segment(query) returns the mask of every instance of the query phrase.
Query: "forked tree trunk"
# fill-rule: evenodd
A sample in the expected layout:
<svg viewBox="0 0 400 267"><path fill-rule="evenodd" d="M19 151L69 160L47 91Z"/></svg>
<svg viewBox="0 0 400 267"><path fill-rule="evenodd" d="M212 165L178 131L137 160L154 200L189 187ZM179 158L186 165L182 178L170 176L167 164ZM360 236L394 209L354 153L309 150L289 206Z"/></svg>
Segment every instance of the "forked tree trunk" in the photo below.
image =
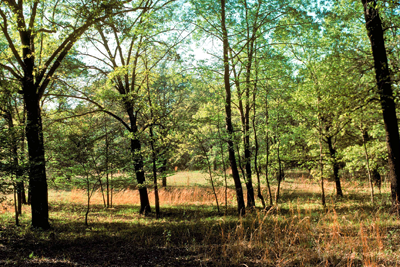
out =
<svg viewBox="0 0 400 267"><path fill-rule="evenodd" d="M390 172L392 207L392 211L397 213L399 216L400 174L400 145L398 123L396 113L396 109L393 94L386 50L384 40L384 33L382 27L382 23L379 14L377 4L375 0L361 0L364 8L364 12L367 32L371 45L374 61L374 66L376 75L377 87L381 105L386 134L386 139L388 151L388 159Z"/></svg>
<svg viewBox="0 0 400 267"><path fill-rule="evenodd" d="M327 137L327 142L329 150L332 163L332 164L334 179L336 187L336 192L338 197L343 197L343 193L341 188L341 184L338 172L339 171L339 167L336 156L336 150L333 146L332 141L332 137Z"/></svg>
<svg viewBox="0 0 400 267"><path fill-rule="evenodd" d="M225 12L225 0L220 0L221 8L221 24L223 39L223 51L224 73L225 97L226 128L229 136L227 142L228 146L229 160L235 185L237 199L239 216L245 214L245 207L243 195L243 191L236 162L233 139L232 140L234 131L232 123L231 98L231 90L229 76L229 63L228 54L229 48L228 35L225 22L226 17Z"/></svg>

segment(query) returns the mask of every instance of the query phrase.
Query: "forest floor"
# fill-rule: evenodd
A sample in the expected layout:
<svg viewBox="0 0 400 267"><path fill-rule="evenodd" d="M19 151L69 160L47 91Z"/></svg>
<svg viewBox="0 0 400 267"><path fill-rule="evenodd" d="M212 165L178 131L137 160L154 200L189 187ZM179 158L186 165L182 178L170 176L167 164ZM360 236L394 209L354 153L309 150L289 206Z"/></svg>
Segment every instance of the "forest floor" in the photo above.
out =
<svg viewBox="0 0 400 267"><path fill-rule="evenodd" d="M225 188L219 187L217 192L220 208L218 212L213 191L204 185L194 184L186 178L190 173L182 174L182 179L175 178L186 186L171 183L166 189L160 189L161 209L161 218L157 219L153 212L146 216L138 214L139 197L136 190L126 190L113 193L113 208L104 208L102 195L99 191L92 196L88 227L84 225L87 198L82 190L62 191L50 190L49 197L51 230L43 231L31 228L29 206L24 206L19 227L15 226L14 211L10 202L0 203L0 266L396 266L400 264L400 220L389 213L389 184L383 184L382 194L376 194L374 206L371 202L368 184L360 181L343 182L344 198L335 198L333 182L326 183L327 205L324 209L321 204L319 183L300 177L283 181L279 205L263 210L259 199L255 209L248 210L244 217L239 218L236 214L234 190L230 188L226 191L227 201L225 201ZM265 199L268 204L267 190L263 187ZM152 200L155 196L151 191L149 195Z"/></svg>

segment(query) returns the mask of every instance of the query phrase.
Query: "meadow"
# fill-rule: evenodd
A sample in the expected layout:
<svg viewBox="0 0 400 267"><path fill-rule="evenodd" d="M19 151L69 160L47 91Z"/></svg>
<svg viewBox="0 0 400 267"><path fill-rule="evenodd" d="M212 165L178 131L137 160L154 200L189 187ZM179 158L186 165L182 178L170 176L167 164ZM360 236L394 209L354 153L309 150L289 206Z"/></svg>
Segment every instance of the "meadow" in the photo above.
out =
<svg viewBox="0 0 400 267"><path fill-rule="evenodd" d="M228 188L225 202L225 187L217 187L220 209L218 213L213 193L204 174L193 172L180 172L168 179L168 187L160 189L161 218L157 219L153 213L147 216L139 215L139 196L136 190L123 190L113 193L113 208L104 208L102 194L96 191L91 200L91 211L89 215L89 227L84 225L86 202L85 192L81 190L62 191L51 190L49 194L51 230L42 232L31 228L29 206L24 206L20 227L15 226L12 202L3 202L0 206L0 266L395 266L400 265L400 223L398 218L388 212L390 208L389 184L383 183L382 193L376 193L374 206L371 204L368 183L360 181L343 181L344 198L336 199L333 182L326 182L327 202L326 209L321 206L319 183L304 177L288 177L282 184L280 203L264 210L258 198L256 209L248 210L244 217L237 217L234 189ZM154 193L150 190L150 197L154 206ZM267 190L263 187L263 195L267 199ZM276 186L273 182L273 192Z"/></svg>

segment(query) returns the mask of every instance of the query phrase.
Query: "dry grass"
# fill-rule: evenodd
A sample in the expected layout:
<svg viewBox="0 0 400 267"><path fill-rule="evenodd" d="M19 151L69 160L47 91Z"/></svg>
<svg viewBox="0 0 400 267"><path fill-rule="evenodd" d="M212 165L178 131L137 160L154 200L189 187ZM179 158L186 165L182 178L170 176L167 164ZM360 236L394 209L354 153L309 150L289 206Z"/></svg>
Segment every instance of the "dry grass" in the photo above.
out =
<svg viewBox="0 0 400 267"><path fill-rule="evenodd" d="M51 191L49 196L51 207L50 215L57 241L50 241L48 233L38 233L28 228L30 218L28 214L23 215L22 220L25 227L19 228L12 227L12 207L4 205L0 220L5 227L0 233L0 255L3 251L6 260L0 260L0 265L8 265L45 266L51 262L64 262L65 266L74 265L97 265L132 266L132 259L136 260L134 266L335 266L400 266L400 221L388 213L389 205L389 188L387 183L382 189L384 194L376 196L375 205L371 205L367 183L355 182L343 182L344 199L336 199L332 181L326 184L328 208L323 209L320 204L320 189L318 184L305 178L286 179L282 186L281 204L264 211L259 207L241 218L236 217L234 189L228 189L228 210L222 214L216 212L214 195L209 187L173 187L160 190L162 218L157 220L151 215L146 217L137 214L139 199L137 191L128 190L115 193L113 197L114 209L106 209L102 207L103 200L100 192L96 192L92 199L92 211L89 216L91 228L87 229L82 225L86 201L84 192L79 190L69 192L59 191ZM224 188L218 188L218 197L224 210ZM77 254L74 252L87 249L88 244L92 244L91 254ZM31 260L28 256L32 252L39 256ZM25 247L17 249L21 241L25 242ZM126 255L118 255L123 249L127 250ZM110 245L106 249L101 245L105 242ZM154 199L153 191L150 191L150 200ZM104 254L108 254L107 261L103 260ZM17 240L13 246L11 240ZM71 248L67 252L63 247ZM112 257L116 252L119 257ZM265 189L263 197L267 197ZM34 244L42 244L40 248Z"/></svg>

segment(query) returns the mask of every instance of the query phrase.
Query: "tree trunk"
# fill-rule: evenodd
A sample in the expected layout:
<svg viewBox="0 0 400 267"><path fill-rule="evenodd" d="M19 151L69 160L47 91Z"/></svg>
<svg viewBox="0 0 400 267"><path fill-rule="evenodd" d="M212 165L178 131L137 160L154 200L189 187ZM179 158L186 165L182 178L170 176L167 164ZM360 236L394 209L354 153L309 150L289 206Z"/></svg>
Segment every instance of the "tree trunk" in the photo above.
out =
<svg viewBox="0 0 400 267"><path fill-rule="evenodd" d="M19 221L19 214L20 214L17 207L17 199L16 194L17 196L16 192L17 190L15 182L14 185L13 192L14 202L15 216L15 220L16 226L20 226Z"/></svg>
<svg viewBox="0 0 400 267"><path fill-rule="evenodd" d="M142 214L146 214L151 211L148 195L147 188L144 184L145 182L145 177L143 167L143 160L141 154L141 145L140 141L137 136L138 132L136 121L136 117L133 111L133 107L128 107L127 111L130 119L131 127L131 132L133 136L131 140L131 151L133 158L135 171L136 173L136 178L138 183L140 199L140 205L141 205L139 213Z"/></svg>
<svg viewBox="0 0 400 267"><path fill-rule="evenodd" d="M105 161L106 179L106 189L107 203L106 207L109 208L110 206L110 189L109 182L110 184L109 177L109 143L108 134L107 123L107 119L105 116L105 131L106 137L105 135L106 154Z"/></svg>
<svg viewBox="0 0 400 267"><path fill-rule="evenodd" d="M248 130L245 137L246 141L245 142L245 160L246 178L247 198L247 205L250 209L251 208L255 206L255 198L253 184L252 179L251 160L251 153L249 148L250 146L250 142L248 134L249 132Z"/></svg>
<svg viewBox="0 0 400 267"><path fill-rule="evenodd" d="M21 169L19 165L18 152L18 145L15 127L14 126L13 115L11 111L7 111L4 115L9 127L10 137L10 143L12 156L13 166L15 176L14 189L14 194L15 208L16 216L22 214L22 188L23 186ZM17 217L16 219L16 225L19 225Z"/></svg>
<svg viewBox="0 0 400 267"><path fill-rule="evenodd" d="M151 141L150 141L152 153L152 162L153 180L154 186L155 200L156 218L158 219L160 215L160 207L158 190L157 177L156 155L156 154L154 146L154 141L153 126L150 126L150 135Z"/></svg>
<svg viewBox="0 0 400 267"><path fill-rule="evenodd" d="M262 194L261 187L260 174L260 170L257 163L259 147L257 133L255 123L255 104L254 106L254 111L253 126L254 134L255 146L254 163L254 167L256 171L258 186L257 184L258 195L257 195L260 200L261 200L263 208L265 209L266 207L265 201L263 196Z"/></svg>
<svg viewBox="0 0 400 267"><path fill-rule="evenodd" d="M322 152L323 152L322 146L321 135L319 138L320 154L320 158L319 162L321 181L320 180L321 188L321 199L323 208L327 207L326 206L325 194L324 183L323 166L323 156Z"/></svg>
<svg viewBox="0 0 400 267"><path fill-rule="evenodd" d="M375 0L362 0L364 11L367 33L370 40L374 61L374 66L376 74L377 87L381 105L386 133L386 140L388 151L388 159L390 171L392 206L392 211L399 214L400 176L400 146L399 133L397 121L395 104L393 96L392 84L389 71L387 55L384 40L384 34L381 21Z"/></svg>
<svg viewBox="0 0 400 267"><path fill-rule="evenodd" d="M266 163L265 178L267 183L268 193L269 191L270 206L273 206L273 200L271 188L269 181L269 156L270 152L269 141L269 132L268 127L269 121L268 102L268 91L267 91L265 103L266 103L265 108L266 130L266 134L265 138L266 142Z"/></svg>
<svg viewBox="0 0 400 267"><path fill-rule="evenodd" d="M254 167L256 172L257 180L257 189L258 193L257 195L260 200L261 200L263 208L265 210L266 206L264 198L262 194L261 187L260 174L260 170L258 166L258 158L259 146L257 133L256 124L256 105L255 101L256 97L256 91L254 91L253 94L253 124L252 124L254 135L255 148L254 159ZM254 87L254 90L256 90L256 83Z"/></svg>
<svg viewBox="0 0 400 267"><path fill-rule="evenodd" d="M280 195L280 187L282 179L282 167L280 155L280 142L278 141L277 153L278 165L278 183L276 193L275 199L275 203L278 204Z"/></svg>
<svg viewBox="0 0 400 267"><path fill-rule="evenodd" d="M218 213L220 213L219 203L218 198L215 187L213 178L212 176L211 163L207 154L207 152L204 147L203 150L203 151L205 155L207 162L208 166L208 170L211 183L213 192L216 202Z"/></svg>
<svg viewBox="0 0 400 267"><path fill-rule="evenodd" d="M332 137L327 137L327 142L330 154L331 160L332 160L332 164L334 179L336 186L336 192L338 197L343 197L343 193L341 187L340 179L338 174L339 168L339 167L336 156L336 150L333 146L332 141Z"/></svg>
<svg viewBox="0 0 400 267"><path fill-rule="evenodd" d="M221 134L220 128L219 111L218 114L218 126L217 124L219 142L220 146L221 156L222 162L222 166L224 175L225 191L224 189L225 201L225 212L227 212L228 199L227 194L228 185L227 184L227 176L225 162L223 147L222 139Z"/></svg>
<svg viewBox="0 0 400 267"><path fill-rule="evenodd" d="M225 12L225 0L220 0L221 6L221 24L223 39L223 53L224 71L224 75L225 95L226 93L225 102L226 124L227 131L229 136L227 143L228 143L228 149L230 165L232 170L232 175L234 180L236 192L238 206L238 210L239 216L245 214L245 207L242 187L237 166L234 148L233 137L234 132L232 123L231 112L231 92L229 76L229 67L228 50L229 48L228 35L225 22L226 17Z"/></svg>
<svg viewBox="0 0 400 267"><path fill-rule="evenodd" d="M365 157L366 159L368 176L371 190L371 203L374 204L374 191L372 177L369 160L369 156L367 146L367 137L368 135L366 130L361 127L360 126L363 141L363 145Z"/></svg>
<svg viewBox="0 0 400 267"><path fill-rule="evenodd" d="M233 66L233 73L234 75L237 94L239 104L238 107L240 113L240 117L242 126L244 151L244 169L242 164L239 150L239 146L237 146L238 159L239 167L245 180L245 184L247 189L247 207L254 207L255 203L254 190L252 181L251 160L250 146L249 129L249 117L250 105L248 100L249 96L249 88L250 80L246 78L246 96L245 107L243 107L243 103L242 98L243 94L241 90L239 78ZM251 68L251 64L246 67L249 73ZM231 56L232 58L232 51L230 51Z"/></svg>
<svg viewBox="0 0 400 267"><path fill-rule="evenodd" d="M45 167L45 159L42 128L41 113L38 97L36 92L36 88L33 83L33 78L32 77L23 82L24 101L25 101L27 114L26 135L28 143L29 165L29 185L31 197L32 222L32 226L36 228L49 229L50 227L48 220L49 217L48 212L48 198L47 183Z"/></svg>

